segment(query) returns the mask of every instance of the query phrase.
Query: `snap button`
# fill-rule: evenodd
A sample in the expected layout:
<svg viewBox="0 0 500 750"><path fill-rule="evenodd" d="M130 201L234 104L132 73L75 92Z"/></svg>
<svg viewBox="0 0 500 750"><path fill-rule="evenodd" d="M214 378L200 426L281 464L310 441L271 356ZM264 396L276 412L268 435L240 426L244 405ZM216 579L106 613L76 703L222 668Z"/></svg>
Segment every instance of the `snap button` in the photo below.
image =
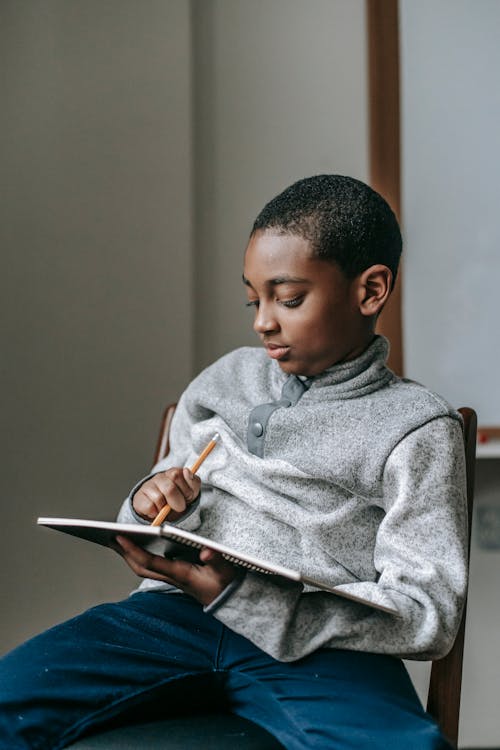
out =
<svg viewBox="0 0 500 750"><path fill-rule="evenodd" d="M257 421L252 423L251 430L253 434L257 437L263 436L262 435L264 431L263 425L259 422Z"/></svg>

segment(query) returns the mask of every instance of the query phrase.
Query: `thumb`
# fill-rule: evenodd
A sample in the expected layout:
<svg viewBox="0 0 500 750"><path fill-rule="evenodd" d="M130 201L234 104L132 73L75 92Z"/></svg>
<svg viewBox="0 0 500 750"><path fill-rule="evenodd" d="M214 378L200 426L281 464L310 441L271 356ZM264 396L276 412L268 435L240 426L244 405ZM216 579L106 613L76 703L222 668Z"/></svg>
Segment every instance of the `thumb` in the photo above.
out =
<svg viewBox="0 0 500 750"><path fill-rule="evenodd" d="M210 563L214 568L220 567L223 565L227 565L227 562L224 558L222 554L214 550L207 547L203 547L199 554L199 558L201 562L206 563Z"/></svg>
<svg viewBox="0 0 500 750"><path fill-rule="evenodd" d="M210 549L210 547L204 547L200 552L200 560L203 562L210 562L212 563L216 561L219 556L222 560L224 559L220 553L215 551L214 549Z"/></svg>

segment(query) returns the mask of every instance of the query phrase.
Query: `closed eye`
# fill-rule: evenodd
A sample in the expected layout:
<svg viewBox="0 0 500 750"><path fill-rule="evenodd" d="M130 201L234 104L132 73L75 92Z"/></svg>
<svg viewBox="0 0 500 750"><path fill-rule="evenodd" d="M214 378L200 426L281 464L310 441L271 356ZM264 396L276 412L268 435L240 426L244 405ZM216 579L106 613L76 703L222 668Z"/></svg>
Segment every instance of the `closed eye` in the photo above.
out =
<svg viewBox="0 0 500 750"><path fill-rule="evenodd" d="M277 300L278 303L283 306L289 308L293 308L299 306L303 300L303 296L298 296L288 300ZM250 300L245 303L247 307L259 307L259 300Z"/></svg>
<svg viewBox="0 0 500 750"><path fill-rule="evenodd" d="M280 304L286 307L292 308L297 306L300 305L303 300L303 296L298 296L294 298L289 300L280 300Z"/></svg>

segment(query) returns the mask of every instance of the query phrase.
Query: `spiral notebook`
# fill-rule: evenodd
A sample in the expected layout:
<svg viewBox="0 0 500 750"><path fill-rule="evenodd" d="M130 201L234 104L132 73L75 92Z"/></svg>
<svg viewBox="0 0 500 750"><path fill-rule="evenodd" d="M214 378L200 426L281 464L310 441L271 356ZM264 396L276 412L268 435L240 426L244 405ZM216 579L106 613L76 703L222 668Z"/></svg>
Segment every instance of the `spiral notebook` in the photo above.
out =
<svg viewBox="0 0 500 750"><path fill-rule="evenodd" d="M238 566L263 575L275 576L298 582L315 589L323 590L349 600L395 615L399 615L397 610L355 595L317 579L303 574L298 571L255 557L204 537L167 524L160 526L130 524L82 519L39 517L37 524L89 541L112 548L116 546L115 536L122 535L151 552L169 558L182 558L194 562L198 562L198 553L201 548L207 547L222 554L225 559Z"/></svg>

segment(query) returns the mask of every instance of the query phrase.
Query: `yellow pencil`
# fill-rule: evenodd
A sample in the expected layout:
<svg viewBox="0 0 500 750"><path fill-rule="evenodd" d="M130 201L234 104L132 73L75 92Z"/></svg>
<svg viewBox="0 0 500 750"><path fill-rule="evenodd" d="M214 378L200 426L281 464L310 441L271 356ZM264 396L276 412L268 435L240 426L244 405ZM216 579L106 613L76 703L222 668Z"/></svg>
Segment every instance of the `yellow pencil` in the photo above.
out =
<svg viewBox="0 0 500 750"><path fill-rule="evenodd" d="M196 473L206 458L215 447L220 436L217 432L211 439L196 460L190 469L192 474ZM157 526L161 525L171 511L171 508L167 503L159 512L151 524L153 526Z"/></svg>

